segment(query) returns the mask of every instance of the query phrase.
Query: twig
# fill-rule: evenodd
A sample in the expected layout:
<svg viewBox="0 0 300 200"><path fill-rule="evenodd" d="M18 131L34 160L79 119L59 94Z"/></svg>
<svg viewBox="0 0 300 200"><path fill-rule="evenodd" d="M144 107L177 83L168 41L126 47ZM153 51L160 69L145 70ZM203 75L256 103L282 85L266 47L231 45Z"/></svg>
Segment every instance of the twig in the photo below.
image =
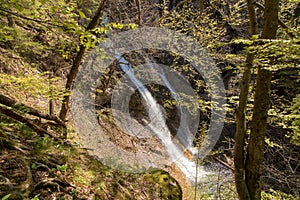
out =
<svg viewBox="0 0 300 200"><path fill-rule="evenodd" d="M233 173L235 170L235 169L227 163L214 156L212 156L213 159L221 164L232 171Z"/></svg>

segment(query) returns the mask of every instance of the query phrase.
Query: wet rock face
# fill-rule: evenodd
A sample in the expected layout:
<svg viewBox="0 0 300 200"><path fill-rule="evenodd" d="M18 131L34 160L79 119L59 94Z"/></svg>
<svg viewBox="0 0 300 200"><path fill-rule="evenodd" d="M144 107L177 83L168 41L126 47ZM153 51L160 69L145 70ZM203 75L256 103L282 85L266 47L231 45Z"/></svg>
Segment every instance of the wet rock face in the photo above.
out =
<svg viewBox="0 0 300 200"><path fill-rule="evenodd" d="M99 109L106 107L109 103L110 103L112 94L110 90L106 91L104 91L99 93L99 91L96 95L95 102L95 107Z"/></svg>
<svg viewBox="0 0 300 200"><path fill-rule="evenodd" d="M155 50L150 50L142 52L131 52L130 55L122 55L133 67L148 63L146 62L160 63L164 65L169 66L171 71L175 71L187 80L194 90L196 95L203 100L200 102L206 102L210 99L206 91L206 87L201 74L197 72L197 70L191 70L191 67L187 61L180 57L177 57L167 52ZM168 127L172 135L175 136L180 126L181 118L180 110L177 107L176 102L173 98L168 88L162 85L156 84L148 84L150 85L145 85L160 106ZM101 75L97 89L95 100L96 109L100 110L106 108L111 108L111 98L114 90L120 79L124 76L124 72L120 68L117 62L115 62L107 68L105 72ZM136 88L131 95L129 103L129 111L131 117L144 126L145 126L151 122L148 115L148 107ZM209 121L210 111L205 108L205 103L202 105L198 105L204 107L200 109L200 130L207 128L201 125L204 121ZM184 105L189 110L190 105ZM145 59L148 58L148 61Z"/></svg>
<svg viewBox="0 0 300 200"><path fill-rule="evenodd" d="M111 67L106 69L106 71L102 74L101 75L98 85L96 89L95 98L95 105L96 109L100 109L108 107L110 107L111 98L112 94L114 88L117 83L118 79L122 76L122 73L118 68L116 64L117 63L113 63Z"/></svg>
<svg viewBox="0 0 300 200"><path fill-rule="evenodd" d="M180 114L177 109L176 105L172 105L172 103L169 103L175 100L172 98L168 88L165 87L160 85L152 85L152 88L150 85L149 90L152 94L156 100L159 105L161 105L161 109L165 117L165 121L172 135L175 136L179 127L180 123Z"/></svg>
<svg viewBox="0 0 300 200"><path fill-rule="evenodd" d="M175 105L166 105L166 102L172 100L165 87L164 86L154 85L147 86L147 87L150 92L160 106L168 127L173 137L176 133L180 123L180 116L177 109ZM151 122L151 120L148 115L148 108L146 103L143 99L138 91L136 90L132 96L131 96L129 104L129 110L131 117L138 121L140 123L145 126L149 123Z"/></svg>
<svg viewBox="0 0 300 200"><path fill-rule="evenodd" d="M172 99L168 90L166 87L158 85L149 85L147 87L160 106L166 120L166 123L169 129L173 136L176 135L177 130L180 124L180 115L175 105L170 104L165 102L171 102ZM148 108L146 102L142 98L138 90L135 90L133 94L131 95L129 103L129 110L130 116L141 124L145 126L152 121L151 120L148 115ZM96 109L100 110L106 108L110 108L111 99L113 90L113 83L104 83L105 80L101 80L96 95L95 99L95 103ZM118 73L113 73L116 74Z"/></svg>
<svg viewBox="0 0 300 200"><path fill-rule="evenodd" d="M129 108L130 116L135 119L140 123L143 125L146 125L146 122L149 122L150 120L147 113L148 113L147 108L148 110L147 106L144 101L143 101L141 96L137 90L136 90L132 96L131 97L129 103Z"/></svg>

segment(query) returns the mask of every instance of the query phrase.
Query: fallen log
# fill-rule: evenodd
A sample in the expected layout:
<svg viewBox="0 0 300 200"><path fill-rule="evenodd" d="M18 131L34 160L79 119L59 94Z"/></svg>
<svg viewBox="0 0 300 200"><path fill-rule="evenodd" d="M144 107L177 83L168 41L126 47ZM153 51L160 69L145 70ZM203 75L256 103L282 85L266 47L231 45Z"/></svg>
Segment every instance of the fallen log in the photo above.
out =
<svg viewBox="0 0 300 200"><path fill-rule="evenodd" d="M31 120L21 115L16 112L15 112L11 109L3 107L5 106L0 106L0 112L9 117L15 120L25 124L26 125L32 129L40 135L43 136L47 135L51 137L52 138L57 138L49 132L43 128L37 125Z"/></svg>
<svg viewBox="0 0 300 200"><path fill-rule="evenodd" d="M33 115L34 116L39 117L44 119L53 121L65 128L66 128L66 126L64 122L56 116L43 113L36 109L26 105L22 103L18 103L16 100L6 96L0 93L0 103L6 106L14 108L27 114Z"/></svg>

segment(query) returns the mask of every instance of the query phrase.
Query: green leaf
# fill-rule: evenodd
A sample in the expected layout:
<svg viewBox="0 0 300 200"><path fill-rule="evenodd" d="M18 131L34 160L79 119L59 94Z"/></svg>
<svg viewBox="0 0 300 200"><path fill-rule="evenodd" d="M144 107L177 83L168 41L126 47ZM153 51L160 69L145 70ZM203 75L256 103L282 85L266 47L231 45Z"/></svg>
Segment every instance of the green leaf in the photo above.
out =
<svg viewBox="0 0 300 200"><path fill-rule="evenodd" d="M2 198L1 200L7 200L11 195L12 194L8 194L3 197Z"/></svg>
<svg viewBox="0 0 300 200"><path fill-rule="evenodd" d="M79 14L80 18L85 19L86 17L86 15L81 11L79 11Z"/></svg>
<svg viewBox="0 0 300 200"><path fill-rule="evenodd" d="M259 39L259 35L253 35L252 38L252 40L258 40Z"/></svg>

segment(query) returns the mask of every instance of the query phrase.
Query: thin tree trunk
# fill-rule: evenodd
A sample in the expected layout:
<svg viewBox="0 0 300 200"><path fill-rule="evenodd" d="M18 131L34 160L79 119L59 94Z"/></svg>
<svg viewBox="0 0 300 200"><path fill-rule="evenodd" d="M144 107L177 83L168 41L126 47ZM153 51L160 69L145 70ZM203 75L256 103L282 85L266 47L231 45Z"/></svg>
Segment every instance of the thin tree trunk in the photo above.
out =
<svg viewBox="0 0 300 200"><path fill-rule="evenodd" d="M247 58L246 64L243 75L240 88L239 105L237 109L236 120L236 124L237 128L236 129L235 140L234 153L235 179L235 183L238 195L241 200L250 200L248 189L246 185L245 178L245 151L244 149L245 145L246 131L247 133L246 125L245 114L247 106L247 102L249 90L250 78L251 72L251 68L253 65L253 61L254 55L248 53Z"/></svg>
<svg viewBox="0 0 300 200"><path fill-rule="evenodd" d="M68 75L66 84L65 88L70 91L71 89L72 91L73 83L78 73L80 64L84 55L85 51L85 47L84 45L80 45L80 47L79 51L76 56L74 60L70 71ZM93 29L96 27L99 20L103 14L104 7L106 2L106 0L102 0L94 16L91 21L88 25L86 29L86 31ZM59 118L64 121L65 121L67 113L69 109L69 105L70 97L68 94L67 96L65 96L62 102L62 106L60 111Z"/></svg>
<svg viewBox="0 0 300 200"><path fill-rule="evenodd" d="M278 27L279 19L278 21L279 5L279 0L265 0L265 4L264 19L262 34L262 39L276 39L276 36Z"/></svg>
<svg viewBox="0 0 300 200"><path fill-rule="evenodd" d="M141 26L142 25L141 12L141 4L140 0L136 0L136 4L138 11L138 25Z"/></svg>
<svg viewBox="0 0 300 200"><path fill-rule="evenodd" d="M251 133L249 142L248 147L248 152L246 160L246 182L249 193L252 200L261 200L261 180L263 169L264 147L264 141L266 132L266 128L268 113L269 102L270 96L270 88L272 75L271 71L264 69L259 69L258 74L255 93L254 102L254 107L253 116L251 124Z"/></svg>
<svg viewBox="0 0 300 200"><path fill-rule="evenodd" d="M296 37L289 26L285 23L284 22L284 21L279 18L278 19L278 23L285 31L285 32L291 40L292 40ZM265 11L265 7L263 5L258 2L254 2L254 5L258 8L263 11Z"/></svg>
<svg viewBox="0 0 300 200"><path fill-rule="evenodd" d="M247 131L245 118L246 114L247 103L249 91L250 78L251 74L251 68L253 67L254 55L251 53L247 53L246 64L245 62L245 67L240 85L239 106L238 104L236 119L236 127L237 125L235 137L234 155L235 177L235 183L238 195L241 200L250 200L250 196L248 190L245 180L245 149L244 151L245 144L245 140ZM252 36L257 34L257 19L255 10L253 0L247 0L247 4L248 8L250 29L250 35Z"/></svg>
<svg viewBox="0 0 300 200"><path fill-rule="evenodd" d="M48 78L48 83L50 88L50 92L49 107L49 115L52 115L50 116L54 115L54 102L53 95L53 91L52 84L53 86L52 80L53 76L53 72L50 72Z"/></svg>
<svg viewBox="0 0 300 200"><path fill-rule="evenodd" d="M251 131L249 143L248 148L248 153L246 159L246 185L247 185L251 200L261 200L261 182L263 170L264 146L264 141L266 133L267 122L269 105L270 97L270 90L272 75L271 71L265 69L259 68L257 76L256 90L255 91L254 102L253 115L251 125ZM275 39L278 27L279 0L265 0L264 25L263 23L262 39Z"/></svg>

